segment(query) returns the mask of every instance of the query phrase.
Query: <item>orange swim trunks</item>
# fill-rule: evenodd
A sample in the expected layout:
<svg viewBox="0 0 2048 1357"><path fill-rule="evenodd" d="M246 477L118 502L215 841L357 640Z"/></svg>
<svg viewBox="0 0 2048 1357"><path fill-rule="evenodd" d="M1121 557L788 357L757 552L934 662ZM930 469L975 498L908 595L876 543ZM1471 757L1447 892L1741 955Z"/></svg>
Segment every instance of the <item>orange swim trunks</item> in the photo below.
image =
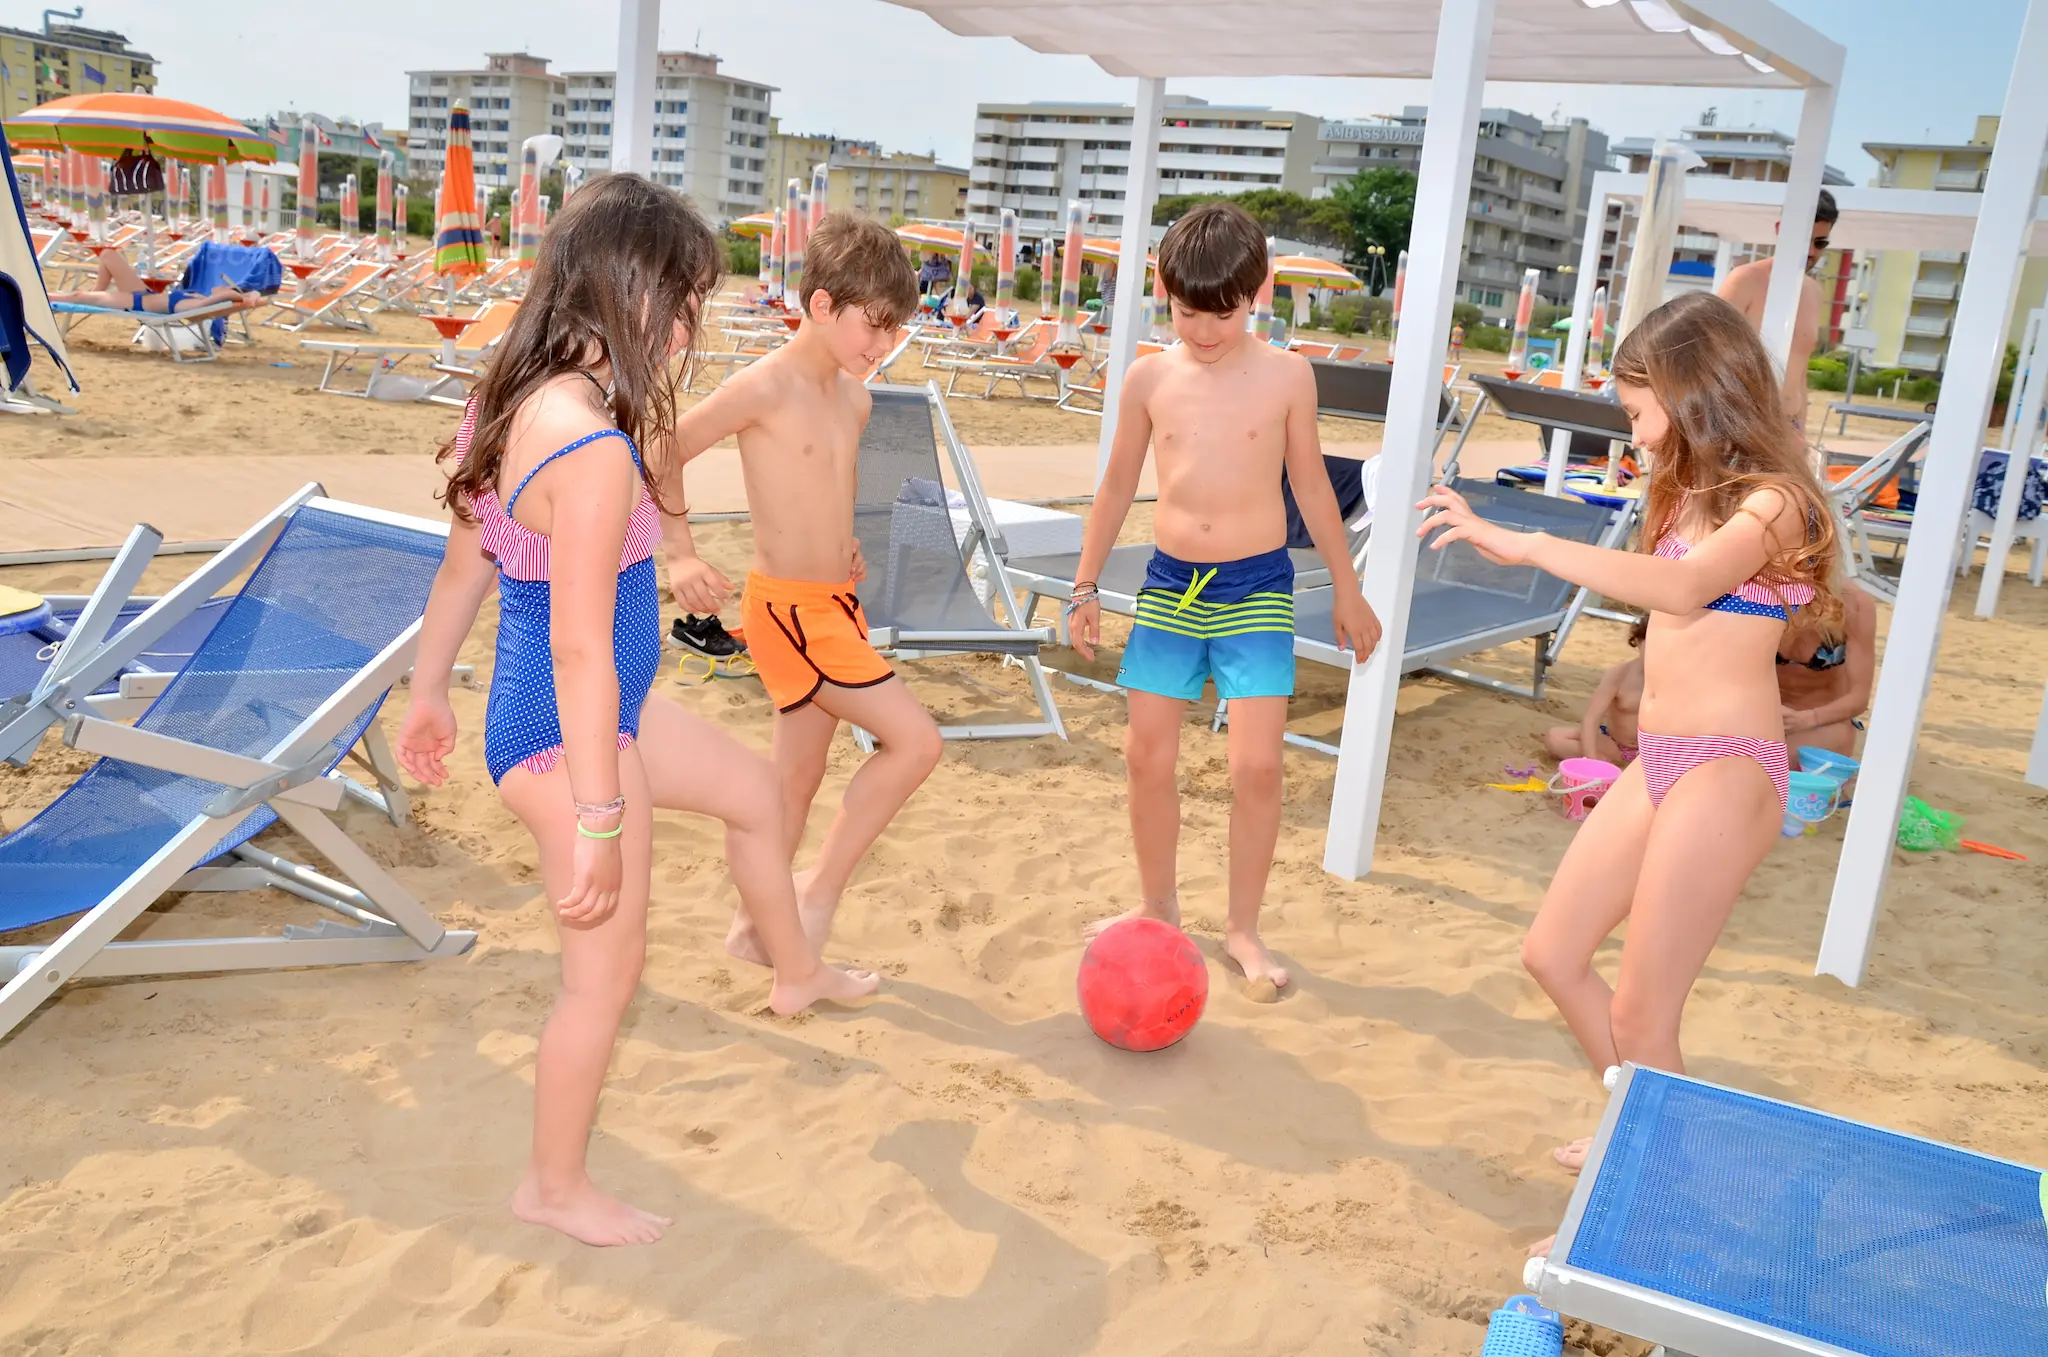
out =
<svg viewBox="0 0 2048 1357"><path fill-rule="evenodd" d="M791 712L810 702L826 682L845 689L874 686L893 676L893 669L867 641L868 628L852 582L834 584L769 578L750 572L745 583L742 613L748 652L778 712Z"/></svg>

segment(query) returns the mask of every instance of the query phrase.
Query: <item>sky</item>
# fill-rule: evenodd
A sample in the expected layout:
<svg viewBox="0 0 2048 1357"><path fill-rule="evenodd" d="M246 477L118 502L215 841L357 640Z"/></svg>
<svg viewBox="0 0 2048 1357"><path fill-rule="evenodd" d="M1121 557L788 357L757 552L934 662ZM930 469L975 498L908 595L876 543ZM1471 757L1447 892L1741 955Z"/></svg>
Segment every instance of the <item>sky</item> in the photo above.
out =
<svg viewBox="0 0 2048 1357"><path fill-rule="evenodd" d="M487 0L473 4L353 0L342 10L299 4L238 5L212 0L73 0L85 4L85 24L121 31L160 61L160 91L244 118L289 108L400 125L406 117L407 69L479 67L483 50L523 50L552 59L555 69L609 69L616 64L616 3L605 0ZM976 103L1043 99L1129 100L1131 86L1081 58L1040 55L1007 40L958 38L917 12L875 0L666 0L661 45L717 53L730 74L778 87L772 107L784 130L832 133L967 164ZM1978 113L1996 112L2007 84L2026 0L1779 0L1780 5L1849 49L1828 161L1861 184L1876 172L1861 144L1881 140L1968 140ZM1671 134L1714 106L1721 122L1796 128L1797 95L1690 89L1492 84L1486 102L1544 116L1584 116L1613 139ZM1372 116L1427 101L1427 81L1268 79L1170 81L1169 92L1294 110L1327 118ZM37 29L43 0L0 0L0 25Z"/></svg>

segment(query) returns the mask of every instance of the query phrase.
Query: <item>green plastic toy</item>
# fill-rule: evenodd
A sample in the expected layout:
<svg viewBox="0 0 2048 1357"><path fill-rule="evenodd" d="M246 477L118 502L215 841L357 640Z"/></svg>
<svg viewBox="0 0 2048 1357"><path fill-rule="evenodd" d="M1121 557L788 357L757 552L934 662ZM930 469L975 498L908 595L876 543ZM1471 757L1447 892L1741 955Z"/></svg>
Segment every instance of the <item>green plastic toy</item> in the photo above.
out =
<svg viewBox="0 0 2048 1357"><path fill-rule="evenodd" d="M1961 831L1962 817L1955 813L1935 809L1919 798L1908 795L1902 810L1897 833L1897 842L1900 848L1911 851L1954 851L1962 846Z"/></svg>

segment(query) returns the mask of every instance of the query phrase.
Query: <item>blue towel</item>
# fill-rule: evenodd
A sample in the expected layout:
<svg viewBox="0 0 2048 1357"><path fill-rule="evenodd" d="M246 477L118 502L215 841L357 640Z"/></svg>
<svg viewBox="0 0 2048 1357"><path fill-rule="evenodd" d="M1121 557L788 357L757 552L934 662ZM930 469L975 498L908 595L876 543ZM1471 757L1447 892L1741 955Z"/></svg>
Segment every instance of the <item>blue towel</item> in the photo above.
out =
<svg viewBox="0 0 2048 1357"><path fill-rule="evenodd" d="M283 275L282 265L272 252L262 246L241 246L207 242L195 252L181 280L181 287L204 295L223 285L273 296L280 288ZM223 316L212 322L212 340L216 346L225 341L226 320Z"/></svg>

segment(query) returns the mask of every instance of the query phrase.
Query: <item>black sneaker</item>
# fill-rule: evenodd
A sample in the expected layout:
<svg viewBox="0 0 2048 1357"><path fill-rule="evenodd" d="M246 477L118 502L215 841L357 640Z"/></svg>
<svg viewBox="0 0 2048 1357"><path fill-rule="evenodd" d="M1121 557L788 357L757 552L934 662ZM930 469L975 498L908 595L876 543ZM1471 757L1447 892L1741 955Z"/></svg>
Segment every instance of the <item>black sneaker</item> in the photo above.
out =
<svg viewBox="0 0 2048 1357"><path fill-rule="evenodd" d="M725 660L745 653L745 648L728 633L716 615L701 617L694 614L687 614L674 621L670 635L670 643L714 661Z"/></svg>

